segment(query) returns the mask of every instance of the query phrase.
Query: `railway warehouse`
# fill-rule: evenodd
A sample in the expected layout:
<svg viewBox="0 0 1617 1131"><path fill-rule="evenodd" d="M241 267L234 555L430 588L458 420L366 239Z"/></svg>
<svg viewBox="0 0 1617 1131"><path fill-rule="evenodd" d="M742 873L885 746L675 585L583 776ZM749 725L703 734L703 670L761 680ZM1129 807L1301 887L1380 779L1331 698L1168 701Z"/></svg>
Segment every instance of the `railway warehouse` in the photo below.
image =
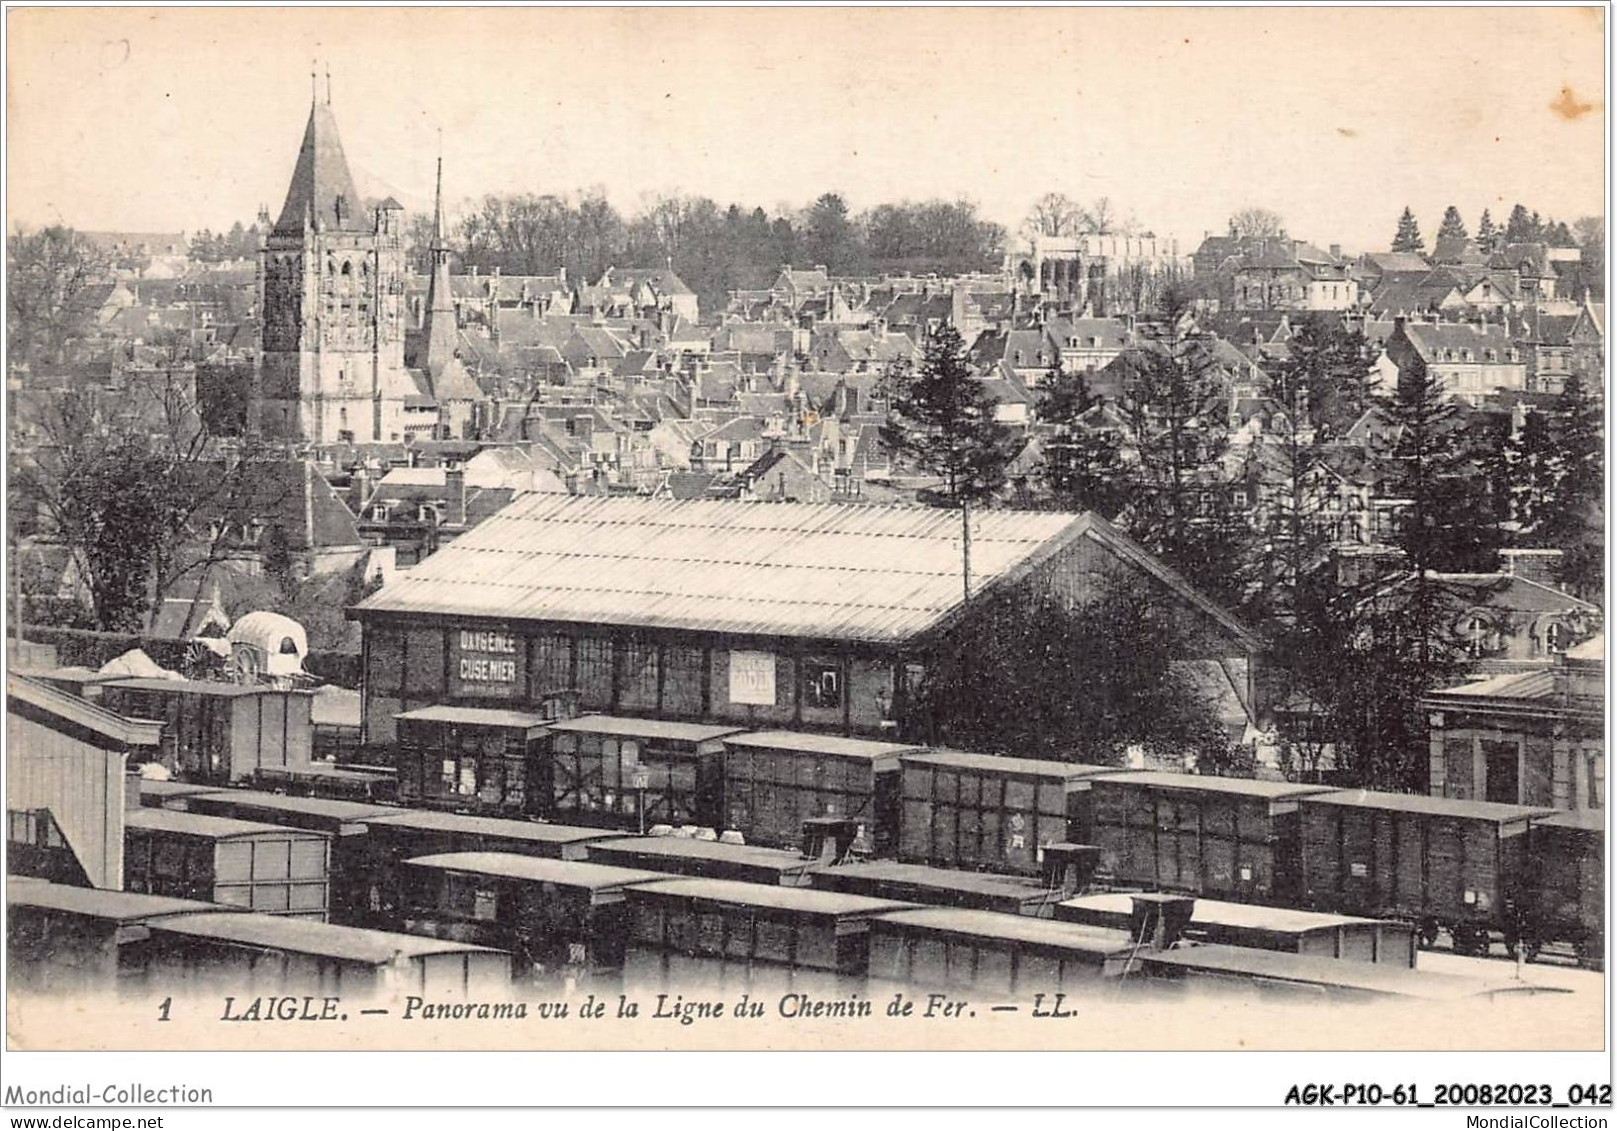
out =
<svg viewBox="0 0 1617 1131"><path fill-rule="evenodd" d="M1254 713L1260 644L1252 632L1096 514L988 511L972 517L969 603L964 599L960 515L952 510L538 495L519 500L348 611L364 628L364 742L373 748L394 743L397 715L433 706L517 709L550 719L585 712L731 724L749 730L786 728L926 741L926 724L905 710L943 630L971 624L981 594L1020 586L1083 601L1112 581L1152 591L1182 624L1194 660L1221 666L1249 718Z"/></svg>

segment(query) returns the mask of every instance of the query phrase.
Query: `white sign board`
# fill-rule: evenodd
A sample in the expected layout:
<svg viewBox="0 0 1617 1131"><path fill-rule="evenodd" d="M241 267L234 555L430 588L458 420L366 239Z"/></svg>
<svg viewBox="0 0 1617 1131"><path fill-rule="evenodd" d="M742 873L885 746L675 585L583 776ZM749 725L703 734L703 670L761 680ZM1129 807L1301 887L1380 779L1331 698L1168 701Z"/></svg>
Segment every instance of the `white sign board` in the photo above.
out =
<svg viewBox="0 0 1617 1131"><path fill-rule="evenodd" d="M731 703L771 706L776 704L776 661L773 652L733 651L729 652L729 698Z"/></svg>

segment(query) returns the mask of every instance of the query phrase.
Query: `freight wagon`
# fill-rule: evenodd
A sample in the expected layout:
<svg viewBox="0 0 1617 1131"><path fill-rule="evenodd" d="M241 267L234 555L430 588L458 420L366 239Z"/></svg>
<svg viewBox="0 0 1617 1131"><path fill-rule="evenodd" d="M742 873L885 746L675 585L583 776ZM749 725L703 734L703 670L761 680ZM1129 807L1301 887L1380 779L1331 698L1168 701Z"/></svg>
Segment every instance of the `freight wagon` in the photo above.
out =
<svg viewBox="0 0 1617 1131"><path fill-rule="evenodd" d="M1048 844L1083 841L1088 823L1088 792L1091 781L1118 772L1115 768L942 750L900 756L902 771L899 858L905 862L954 868L1034 875L1041 874L1041 849Z"/></svg>
<svg viewBox="0 0 1617 1131"><path fill-rule="evenodd" d="M122 716L163 721L162 751L169 768L188 780L220 785L248 780L261 769L295 769L309 766L312 751L311 692L204 681L154 679L122 679L102 685L102 705Z"/></svg>
<svg viewBox="0 0 1617 1131"><path fill-rule="evenodd" d="M928 866L881 860L855 863L817 870L810 877L813 888L923 904L989 911L1050 919L1055 905L1066 895L1048 885L1016 877L935 868Z"/></svg>
<svg viewBox="0 0 1617 1131"><path fill-rule="evenodd" d="M432 810L405 809L366 819L366 888L362 906L368 909L367 922L380 926L394 925L400 912L400 873L403 862L411 857L464 852L505 853L567 861L584 860L589 842L621 836L619 830L585 828Z"/></svg>
<svg viewBox="0 0 1617 1131"><path fill-rule="evenodd" d="M787 984L800 989L808 985L830 989L862 988L868 966L867 933L874 915L908 906L899 902L836 893L708 879L680 878L632 886L626 892L630 917L630 946L624 966L627 986L757 990L761 987Z"/></svg>
<svg viewBox="0 0 1617 1131"><path fill-rule="evenodd" d="M403 863L404 928L407 932L495 947L511 953L518 979L570 977L576 979L621 968L627 939L626 885L667 878L656 873L587 863L492 852L458 852L417 857Z"/></svg>
<svg viewBox="0 0 1617 1131"><path fill-rule="evenodd" d="M8 875L5 880L7 911L7 958L12 987L18 991L64 997L119 989L120 953L125 946L147 938L149 923L165 917L192 912L229 910L206 902L157 895L70 886Z"/></svg>
<svg viewBox="0 0 1617 1131"><path fill-rule="evenodd" d="M1210 898L1249 902L1290 904L1298 892L1298 803L1307 796L1322 793L1326 788L1281 782L1149 771L1132 771L1096 778L1090 795L1094 841L1101 849L1100 875L1109 877L1113 885L1179 891Z"/></svg>
<svg viewBox="0 0 1617 1131"><path fill-rule="evenodd" d="M407 711L396 716L397 740L394 754L400 800L405 804L508 816L543 816L550 810L551 791L546 720L539 715L512 710L439 705Z"/></svg>
<svg viewBox="0 0 1617 1131"><path fill-rule="evenodd" d="M887 912L870 920L869 973L872 982L968 990L980 994L999 995L999 1000L1028 999L1033 993L1057 991L1124 974L1135 948L1130 932L978 910L934 907Z"/></svg>
<svg viewBox="0 0 1617 1131"><path fill-rule="evenodd" d="M1380 918L1400 918L1415 922L1425 945L1435 943L1440 927L1448 930L1458 953L1487 954L1493 930L1502 933L1508 951L1514 953L1526 908L1521 904L1530 820L1551 815L1549 810L1421 795L1342 790L1301 798L1302 904L1310 908Z"/></svg>
<svg viewBox="0 0 1617 1131"><path fill-rule="evenodd" d="M330 837L325 833L188 812L142 808L129 811L125 817L125 886L128 891L222 904L275 915L324 921L328 914Z"/></svg>
<svg viewBox="0 0 1617 1131"><path fill-rule="evenodd" d="M199 913L166 917L150 922L148 939L125 949L125 976L149 994L206 994L218 1003L231 994L242 1004L255 995L339 995L345 1002L395 998L408 994L442 998L499 999L510 993L510 956L502 951L426 937L255 914Z"/></svg>
<svg viewBox="0 0 1617 1131"><path fill-rule="evenodd" d="M1529 959L1536 957L1545 941L1556 940L1571 942L1580 965L1602 968L1604 960L1605 912L1605 810L1584 809L1533 819L1529 833L1531 849L1526 877L1527 932L1524 941Z"/></svg>
<svg viewBox="0 0 1617 1131"><path fill-rule="evenodd" d="M335 923L355 925L365 922L369 909L370 865L366 820L372 817L398 813L397 807L316 797L301 797L253 790L234 789L193 796L188 803L191 812L265 823L325 833L330 839L330 873L329 920Z"/></svg>
<svg viewBox="0 0 1617 1131"><path fill-rule="evenodd" d="M1415 967L1417 948L1411 924L1267 906L1197 899L1183 936L1191 940L1303 955ZM1102 893L1065 900L1054 907L1054 918L1062 921L1129 931L1134 914L1133 897L1124 893Z"/></svg>
<svg viewBox="0 0 1617 1131"><path fill-rule="evenodd" d="M735 727L594 715L550 724L553 784L553 817L590 823L613 824L643 832L658 824L722 828L724 738L741 730Z"/></svg>
<svg viewBox="0 0 1617 1131"><path fill-rule="evenodd" d="M668 874L778 886L805 887L817 862L790 851L672 836L656 836L591 841L586 847L587 856L592 862L652 870Z"/></svg>
<svg viewBox="0 0 1617 1131"><path fill-rule="evenodd" d="M896 849L901 754L921 752L917 747L810 733L766 731L726 736L724 746L725 827L742 832L749 843L781 848L798 846L806 819L826 817L847 818L855 823L853 851L861 855L891 855Z"/></svg>

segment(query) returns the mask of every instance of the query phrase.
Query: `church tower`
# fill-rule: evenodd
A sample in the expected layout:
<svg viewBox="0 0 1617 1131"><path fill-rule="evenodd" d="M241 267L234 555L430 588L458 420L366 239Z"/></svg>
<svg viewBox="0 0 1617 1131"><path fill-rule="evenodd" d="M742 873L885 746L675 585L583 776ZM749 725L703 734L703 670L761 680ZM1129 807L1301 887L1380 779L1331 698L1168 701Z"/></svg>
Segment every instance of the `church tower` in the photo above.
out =
<svg viewBox="0 0 1617 1131"><path fill-rule="evenodd" d="M315 443L400 441L403 437L404 400L417 391L404 366L404 256L401 206L391 199L367 213L357 192L341 144L331 106L329 74L323 103L315 90L305 133L282 210L263 243L260 275L262 324L261 367L251 410L252 424L265 439Z"/></svg>

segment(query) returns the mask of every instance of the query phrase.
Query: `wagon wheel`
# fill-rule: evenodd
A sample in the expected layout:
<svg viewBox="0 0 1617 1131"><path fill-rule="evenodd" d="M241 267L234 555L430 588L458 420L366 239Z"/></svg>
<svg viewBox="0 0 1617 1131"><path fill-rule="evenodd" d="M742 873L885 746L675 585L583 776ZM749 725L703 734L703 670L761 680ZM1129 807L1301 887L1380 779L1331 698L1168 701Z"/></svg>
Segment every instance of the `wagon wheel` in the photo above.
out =
<svg viewBox="0 0 1617 1131"><path fill-rule="evenodd" d="M257 653L250 648L238 648L233 650L227 668L228 673L232 681L241 684L249 684L257 682L261 667Z"/></svg>
<svg viewBox="0 0 1617 1131"><path fill-rule="evenodd" d="M220 660L218 655L201 642L193 640L187 645L183 666L184 673L191 679L204 679L208 674L217 670Z"/></svg>

